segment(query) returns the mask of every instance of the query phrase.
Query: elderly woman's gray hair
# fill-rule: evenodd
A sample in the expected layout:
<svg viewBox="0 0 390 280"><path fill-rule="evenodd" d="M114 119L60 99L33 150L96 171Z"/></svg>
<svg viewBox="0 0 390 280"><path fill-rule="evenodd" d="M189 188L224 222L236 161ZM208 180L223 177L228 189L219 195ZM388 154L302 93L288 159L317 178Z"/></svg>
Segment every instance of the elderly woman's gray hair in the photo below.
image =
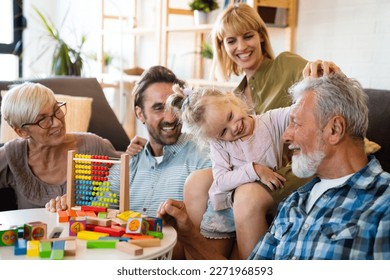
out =
<svg viewBox="0 0 390 280"><path fill-rule="evenodd" d="M1 109L1 113L3 117L12 128L20 128L23 124L34 122L40 111L46 104L55 104L56 100L52 90L38 83L26 82L22 84L14 86L7 92L2 100Z"/></svg>

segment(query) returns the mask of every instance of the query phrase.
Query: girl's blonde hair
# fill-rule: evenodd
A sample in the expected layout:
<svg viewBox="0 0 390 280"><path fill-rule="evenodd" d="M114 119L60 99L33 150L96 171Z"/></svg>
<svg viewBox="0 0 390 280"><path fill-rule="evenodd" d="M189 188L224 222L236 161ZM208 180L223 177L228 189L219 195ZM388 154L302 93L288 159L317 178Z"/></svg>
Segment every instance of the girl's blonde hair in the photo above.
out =
<svg viewBox="0 0 390 280"><path fill-rule="evenodd" d="M266 27L264 22L259 15L257 11L250 6L244 3L239 3L237 4L233 4L227 7L214 24L211 34L214 55L211 72L211 78L219 80L228 80L233 72L237 76L242 74L243 70L234 62L229 57L224 47L223 40L227 32L231 32L234 34L240 35L252 30L256 31L259 33L261 41L260 45L264 56L274 60L274 54Z"/></svg>
<svg viewBox="0 0 390 280"><path fill-rule="evenodd" d="M227 103L229 102L242 108L249 113L250 110L244 100L229 92L224 93L214 88L205 88L194 91L182 88L178 85L174 85L173 88L174 93L168 98L166 104L167 110L174 112L179 119L183 122L183 124L195 138L198 142L200 146L204 146L210 139L204 134L203 125L206 121L205 117L206 107L212 103ZM212 97L213 101L209 98Z"/></svg>

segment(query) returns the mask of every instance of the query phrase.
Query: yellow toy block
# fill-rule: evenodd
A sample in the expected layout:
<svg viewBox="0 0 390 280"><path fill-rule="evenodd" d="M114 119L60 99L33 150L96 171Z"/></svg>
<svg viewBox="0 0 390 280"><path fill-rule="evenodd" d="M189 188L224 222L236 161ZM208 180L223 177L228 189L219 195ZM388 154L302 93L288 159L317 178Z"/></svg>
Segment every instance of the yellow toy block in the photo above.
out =
<svg viewBox="0 0 390 280"><path fill-rule="evenodd" d="M77 233L77 238L83 240L98 240L100 236L101 237L105 237L110 235L107 233L103 233L91 231L81 231Z"/></svg>
<svg viewBox="0 0 390 280"><path fill-rule="evenodd" d="M128 221L129 218L137 218L141 217L141 213L133 211L125 211L117 215L117 219L118 218L124 221Z"/></svg>
<svg viewBox="0 0 390 280"><path fill-rule="evenodd" d="M39 255L39 249L40 241L38 240L29 240L27 243L27 256L32 257L38 257Z"/></svg>

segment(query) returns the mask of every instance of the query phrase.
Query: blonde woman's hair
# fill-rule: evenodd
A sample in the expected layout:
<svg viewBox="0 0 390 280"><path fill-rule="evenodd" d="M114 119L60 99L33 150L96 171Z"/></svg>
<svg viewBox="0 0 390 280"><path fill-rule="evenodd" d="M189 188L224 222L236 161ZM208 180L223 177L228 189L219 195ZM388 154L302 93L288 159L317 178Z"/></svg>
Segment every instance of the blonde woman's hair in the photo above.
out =
<svg viewBox="0 0 390 280"><path fill-rule="evenodd" d="M211 34L213 49L213 61L211 71L211 78L219 80L227 80L231 77L232 73L238 76L242 74L243 70L235 63L231 59L228 55L224 47L223 40L227 32L231 32L234 34L240 35L252 30L256 31L260 34L261 41L260 45L264 56L274 60L274 53L270 41L266 25L259 15L257 11L250 6L244 3L239 3L228 6L218 18L214 24Z"/></svg>
<svg viewBox="0 0 390 280"><path fill-rule="evenodd" d="M55 104L56 100L52 90L38 83L25 82L25 83L12 87L5 95L2 101L1 108L1 113L4 118L12 128L21 128L23 124L34 122L40 111L46 104Z"/></svg>
<svg viewBox="0 0 390 280"><path fill-rule="evenodd" d="M179 119L180 119L197 141L197 142L201 147L205 146L210 139L204 134L203 125L206 121L205 117L206 107L212 103L216 104L229 102L242 108L249 113L250 110L244 100L229 92L224 93L214 88L206 88L188 92L188 89L184 89L177 85L173 85L173 89L174 93L168 97L166 104L167 110L174 112Z"/></svg>

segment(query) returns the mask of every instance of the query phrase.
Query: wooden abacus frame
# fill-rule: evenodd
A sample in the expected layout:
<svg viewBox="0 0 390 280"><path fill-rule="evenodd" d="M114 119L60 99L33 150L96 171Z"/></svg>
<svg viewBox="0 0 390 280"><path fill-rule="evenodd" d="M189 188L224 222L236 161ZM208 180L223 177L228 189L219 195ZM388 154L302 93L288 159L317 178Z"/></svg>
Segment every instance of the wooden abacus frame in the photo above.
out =
<svg viewBox="0 0 390 280"><path fill-rule="evenodd" d="M119 205L119 212L129 211L129 191L130 187L129 180L129 155L125 153L121 155L120 159L115 160L111 159L82 158L75 158L76 152L75 150L68 151L67 166L67 205L70 207L75 207L75 160L78 160L92 162L98 162L107 163L120 164L120 182Z"/></svg>

